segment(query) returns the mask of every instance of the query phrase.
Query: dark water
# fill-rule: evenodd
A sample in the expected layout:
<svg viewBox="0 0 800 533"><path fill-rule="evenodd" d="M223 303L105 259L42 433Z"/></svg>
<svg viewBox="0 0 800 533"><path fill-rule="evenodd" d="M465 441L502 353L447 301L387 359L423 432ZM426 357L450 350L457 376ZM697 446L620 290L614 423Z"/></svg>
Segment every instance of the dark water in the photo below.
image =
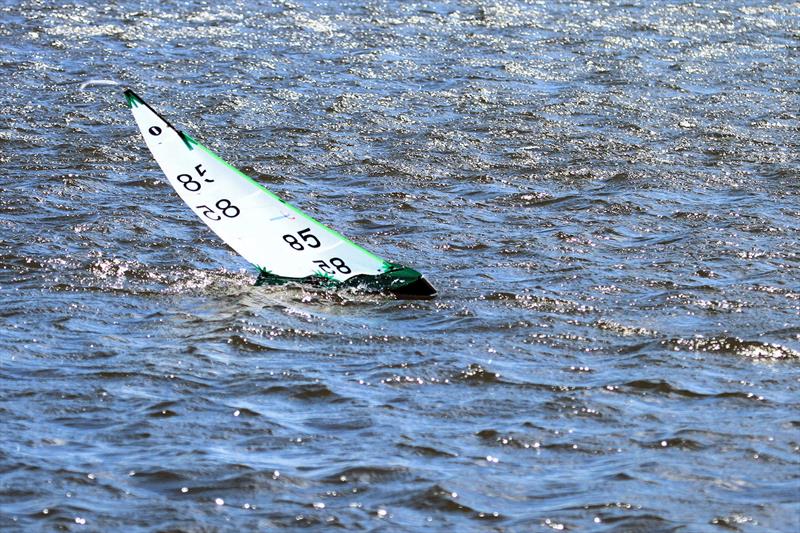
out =
<svg viewBox="0 0 800 533"><path fill-rule="evenodd" d="M2 2L0 13L0 530L215 531L309 527L315 530L446 531L797 531L800 521L800 8L797 2L464 2L235 2L220 8L205 2ZM251 286L256 274L194 217L169 188L140 138L118 89L79 86L89 78L116 79L135 89L183 128L270 188L380 255L418 267L441 290L438 300L418 302Z"/></svg>

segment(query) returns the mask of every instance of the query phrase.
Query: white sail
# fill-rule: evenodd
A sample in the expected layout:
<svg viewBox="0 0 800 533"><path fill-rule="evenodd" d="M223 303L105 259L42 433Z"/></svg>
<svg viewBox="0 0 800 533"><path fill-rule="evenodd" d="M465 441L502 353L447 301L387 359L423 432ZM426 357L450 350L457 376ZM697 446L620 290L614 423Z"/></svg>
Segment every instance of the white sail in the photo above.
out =
<svg viewBox="0 0 800 533"><path fill-rule="evenodd" d="M194 212L227 244L262 271L278 277L295 279L312 277L342 282L359 275L377 276L397 267L358 246L284 201L230 165L192 138L174 128L132 91L126 91L126 97L136 121L149 149L173 187Z"/></svg>

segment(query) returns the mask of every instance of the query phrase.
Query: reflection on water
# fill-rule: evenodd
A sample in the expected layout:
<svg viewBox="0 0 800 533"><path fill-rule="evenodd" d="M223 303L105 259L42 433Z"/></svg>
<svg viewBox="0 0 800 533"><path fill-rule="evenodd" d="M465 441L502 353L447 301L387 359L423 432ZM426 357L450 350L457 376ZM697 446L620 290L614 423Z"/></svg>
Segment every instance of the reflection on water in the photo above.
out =
<svg viewBox="0 0 800 533"><path fill-rule="evenodd" d="M795 530L797 526L799 310L796 48L800 17L794 4L737 1L718 6L675 2L597 4L581 2L240 2L223 7L194 2L85 4L5 3L2 12L0 175L0 529L265 529L281 527L494 530ZM349 292L327 293L300 287L253 287L255 273L196 219L164 181L114 86L80 86L89 79L114 79L135 89L188 132L269 188L371 250L423 270L441 293L434 301L396 301Z"/></svg>

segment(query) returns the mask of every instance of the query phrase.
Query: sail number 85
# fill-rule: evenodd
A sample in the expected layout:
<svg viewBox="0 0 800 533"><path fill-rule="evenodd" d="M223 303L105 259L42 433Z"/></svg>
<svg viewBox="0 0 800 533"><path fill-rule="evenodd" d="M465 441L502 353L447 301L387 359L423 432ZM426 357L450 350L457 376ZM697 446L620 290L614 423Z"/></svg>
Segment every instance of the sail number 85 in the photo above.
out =
<svg viewBox="0 0 800 533"><path fill-rule="evenodd" d="M319 248L322 244L317 237L312 234L310 227L297 232L297 234L304 243L301 243L295 235L291 234L282 235L282 238L287 244L295 250L300 251L304 250L307 245L310 248Z"/></svg>
<svg viewBox="0 0 800 533"><path fill-rule="evenodd" d="M282 239L293 249L297 251L302 251L307 248L320 248L321 242L316 236L312 234L310 227L299 231L295 234L287 234L282 236ZM323 260L316 260L312 262L319 267L320 271L326 274L333 274L335 270L342 274L350 274L352 270L341 258L336 257L329 259L329 263Z"/></svg>

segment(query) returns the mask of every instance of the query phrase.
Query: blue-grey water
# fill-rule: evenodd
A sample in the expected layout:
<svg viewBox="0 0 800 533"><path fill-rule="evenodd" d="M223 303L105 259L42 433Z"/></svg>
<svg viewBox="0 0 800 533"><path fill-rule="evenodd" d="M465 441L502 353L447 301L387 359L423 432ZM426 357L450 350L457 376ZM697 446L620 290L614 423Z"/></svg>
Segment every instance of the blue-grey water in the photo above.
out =
<svg viewBox="0 0 800 533"><path fill-rule="evenodd" d="M184 2L150 0L109 2L4 0L0 10L0 531L236 531L293 528L393 531L798 531L800 513L800 3L789 1L368 1ZM423 271L441 293L433 301L402 301L364 295L254 286L255 272L202 224L169 187L140 137L118 87L80 85L90 79L111 79L133 88L170 120L277 193L374 252Z"/></svg>

